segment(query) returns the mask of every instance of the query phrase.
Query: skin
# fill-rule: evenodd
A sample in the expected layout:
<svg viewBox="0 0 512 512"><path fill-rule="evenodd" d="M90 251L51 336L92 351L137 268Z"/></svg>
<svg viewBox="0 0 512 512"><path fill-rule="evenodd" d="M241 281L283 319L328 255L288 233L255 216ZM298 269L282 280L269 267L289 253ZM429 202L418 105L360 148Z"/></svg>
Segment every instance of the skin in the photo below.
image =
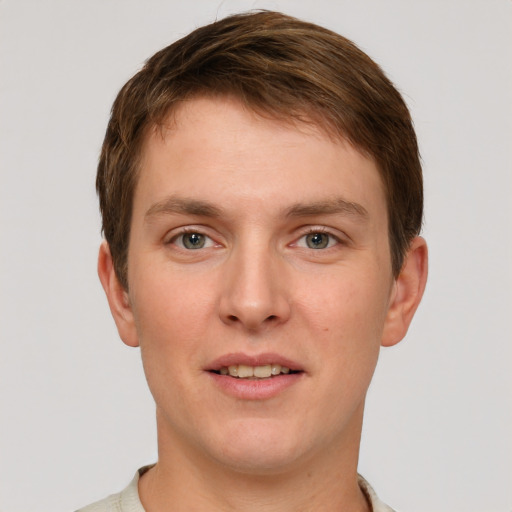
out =
<svg viewBox="0 0 512 512"><path fill-rule="evenodd" d="M131 347L140 345L146 376L157 406L159 462L143 476L138 487L145 510L195 510L257 511L369 510L357 483L357 463L365 397L382 345L391 346L403 338L422 295L427 275L427 249L422 237L414 238L399 278L392 277L385 195L376 165L344 140L335 141L313 125L297 125L259 117L231 98L197 98L184 103L164 127L152 130L145 144L139 180L135 192L128 258L128 290L123 289L116 277L106 242L100 249L98 271L122 340ZM291 384L267 399L237 398L218 385L208 370L216 359L232 352L253 356L269 352L292 360L302 372ZM190 250L184 243L193 239L204 247Z"/></svg>

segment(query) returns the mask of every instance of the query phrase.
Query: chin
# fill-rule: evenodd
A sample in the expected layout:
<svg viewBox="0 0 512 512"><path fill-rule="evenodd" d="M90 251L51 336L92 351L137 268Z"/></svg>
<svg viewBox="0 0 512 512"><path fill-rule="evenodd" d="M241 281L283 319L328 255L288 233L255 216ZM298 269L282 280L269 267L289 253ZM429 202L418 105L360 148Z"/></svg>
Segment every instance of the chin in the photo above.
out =
<svg viewBox="0 0 512 512"><path fill-rule="evenodd" d="M271 453L266 450L262 450L260 445L259 449L238 451L234 450L229 450L220 454L218 462L230 470L241 474L254 475L274 475L286 472L290 468L296 466L297 455L293 453L281 451Z"/></svg>
<svg viewBox="0 0 512 512"><path fill-rule="evenodd" d="M234 428L229 429L215 444L215 453L214 458L223 465L241 473L254 474L276 474L284 471L288 468L296 466L298 460L305 456L308 451L307 443L301 436L300 428L286 428L282 426L277 426L273 421L252 419L239 422Z"/></svg>

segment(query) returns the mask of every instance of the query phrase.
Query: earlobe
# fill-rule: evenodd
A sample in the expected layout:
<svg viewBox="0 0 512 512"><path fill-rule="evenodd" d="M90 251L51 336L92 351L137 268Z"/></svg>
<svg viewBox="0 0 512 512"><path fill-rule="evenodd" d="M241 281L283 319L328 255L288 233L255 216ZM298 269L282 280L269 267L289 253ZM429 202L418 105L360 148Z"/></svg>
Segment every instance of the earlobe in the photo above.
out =
<svg viewBox="0 0 512 512"><path fill-rule="evenodd" d="M428 252L425 240L421 237L416 237L412 242L407 254L400 274L394 283L384 328L381 346L391 346L396 344L403 339L406 334L415 312L421 300L426 284L428 269Z"/></svg>
<svg viewBox="0 0 512 512"><path fill-rule="evenodd" d="M133 314L129 299L128 293L121 284L115 272L109 246L107 242L103 241L99 249L98 264L98 275L104 290L106 294L110 309L122 341L127 345L134 347L139 345Z"/></svg>

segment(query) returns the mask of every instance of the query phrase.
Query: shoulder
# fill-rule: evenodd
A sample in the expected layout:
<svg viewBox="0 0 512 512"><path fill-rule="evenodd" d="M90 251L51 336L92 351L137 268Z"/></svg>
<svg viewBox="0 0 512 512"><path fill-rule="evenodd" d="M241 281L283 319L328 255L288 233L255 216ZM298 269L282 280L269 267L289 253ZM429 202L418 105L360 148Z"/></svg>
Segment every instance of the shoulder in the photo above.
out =
<svg viewBox="0 0 512 512"><path fill-rule="evenodd" d="M77 512L144 512L144 509L140 501L138 491L138 484L139 478L150 466L139 469L130 483L124 490L119 493L111 495L102 500L89 505L76 511Z"/></svg>
<svg viewBox="0 0 512 512"><path fill-rule="evenodd" d="M395 512L393 509L381 501L374 490L368 482L359 474L358 479L359 486L365 495L369 503L370 503L372 512Z"/></svg>
<svg viewBox="0 0 512 512"><path fill-rule="evenodd" d="M121 506L121 492L110 496L104 499L89 505L75 512L122 512L123 510Z"/></svg>

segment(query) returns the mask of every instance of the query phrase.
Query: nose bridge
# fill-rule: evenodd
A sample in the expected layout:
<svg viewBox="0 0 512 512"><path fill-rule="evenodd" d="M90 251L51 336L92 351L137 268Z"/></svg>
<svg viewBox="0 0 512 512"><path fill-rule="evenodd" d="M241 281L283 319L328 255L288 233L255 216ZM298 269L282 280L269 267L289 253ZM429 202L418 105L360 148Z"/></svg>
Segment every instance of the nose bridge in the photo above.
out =
<svg viewBox="0 0 512 512"><path fill-rule="evenodd" d="M221 299L220 311L223 321L229 323L238 323L250 330L256 330L270 323L281 323L289 317L289 305L286 295L285 279L282 267L282 260L268 241L254 234L236 244L226 264L225 271L224 287Z"/></svg>

